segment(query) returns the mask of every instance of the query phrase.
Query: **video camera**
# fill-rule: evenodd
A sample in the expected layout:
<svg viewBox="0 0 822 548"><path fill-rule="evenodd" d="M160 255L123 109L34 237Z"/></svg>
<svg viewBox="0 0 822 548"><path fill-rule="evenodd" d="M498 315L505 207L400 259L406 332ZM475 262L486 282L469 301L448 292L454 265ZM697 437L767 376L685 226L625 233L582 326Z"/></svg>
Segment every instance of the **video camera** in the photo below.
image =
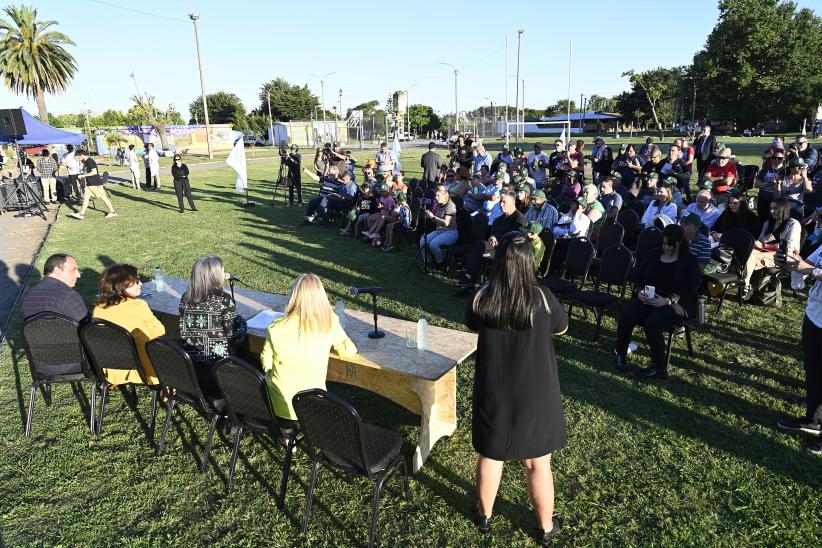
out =
<svg viewBox="0 0 822 548"><path fill-rule="evenodd" d="M281 160L284 160L288 155L289 154L288 149L285 144L280 144L279 146L279 150L278 152Z"/></svg>

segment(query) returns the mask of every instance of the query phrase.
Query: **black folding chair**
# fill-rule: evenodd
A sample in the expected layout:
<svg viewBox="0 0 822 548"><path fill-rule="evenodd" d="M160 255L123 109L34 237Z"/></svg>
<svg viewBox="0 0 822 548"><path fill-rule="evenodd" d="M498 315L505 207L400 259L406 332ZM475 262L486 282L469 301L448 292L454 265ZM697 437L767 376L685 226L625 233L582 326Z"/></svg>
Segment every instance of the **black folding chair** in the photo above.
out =
<svg viewBox="0 0 822 548"><path fill-rule="evenodd" d="M415 199L411 206L411 211L412 215L411 220L411 224L405 229L397 229L394 240L394 251L399 252L401 239L405 239L410 247L415 247L416 241L416 235L418 231L420 215L422 208L420 201Z"/></svg>
<svg viewBox="0 0 822 548"><path fill-rule="evenodd" d="M543 243L545 250L542 262L538 265L537 274L539 278L546 276L548 271L556 244L556 238L551 230L544 229L540 232L539 236Z"/></svg>
<svg viewBox="0 0 822 548"><path fill-rule="evenodd" d="M161 386L149 384L149 380L140 361L133 337L130 332L120 326L108 321L100 319L93 319L80 328L79 335L102 388L99 416L96 425L98 436L102 431L105 406L111 386L103 373L103 369L118 370L136 370L143 384L133 383L127 383L134 387L138 386L151 391L151 413L149 434L151 443L153 443L159 391Z"/></svg>
<svg viewBox="0 0 822 548"><path fill-rule="evenodd" d="M722 234L719 245L728 247L733 251L730 266L727 272L718 272L704 274L705 279L722 285L722 291L716 313L718 314L721 310L728 288L736 286L740 307L743 303L743 296L745 284L744 279L744 272L745 266L753 250L754 244L754 238L745 228L733 228Z"/></svg>
<svg viewBox="0 0 822 548"><path fill-rule="evenodd" d="M645 228L640 232L636 247L636 264L637 266L641 265L650 252L660 247L662 236L662 231L654 227Z"/></svg>
<svg viewBox="0 0 822 548"><path fill-rule="evenodd" d="M452 263L456 265L466 257L471 251L475 242L485 240L488 230L488 217L482 212L477 212L473 215L463 209L463 215L458 212L457 219L458 239L456 243L447 246L443 246L444 258L444 262L446 266L446 276L450 273Z"/></svg>
<svg viewBox="0 0 822 548"><path fill-rule="evenodd" d="M303 519L302 532L306 531L312 507L313 497L320 465L333 469L344 469L347 473L364 476L375 482L375 492L372 505L368 547L373 547L376 534L376 524L382 490L386 481L397 468L402 471L406 500L411 499L405 460L400 453L402 439L398 434L390 430L363 422L355 409L342 399L324 390L312 389L297 393L293 398L293 404L305 437L311 449L312 467Z"/></svg>
<svg viewBox="0 0 822 548"><path fill-rule="evenodd" d="M682 328L685 338L686 338L687 348L689 356L693 356L693 349L691 332L688 319L683 319L680 323L674 325L668 333L668 337L666 355L666 365L670 365L670 360L674 339L678 334Z"/></svg>
<svg viewBox="0 0 822 548"><path fill-rule="evenodd" d="M569 241L563 271L560 277L544 278L538 283L551 290L559 299L565 294L576 292L585 284L595 250L594 245L586 238L574 238Z"/></svg>
<svg viewBox="0 0 822 548"><path fill-rule="evenodd" d="M622 244L625 233L625 229L621 224L614 222L605 222L601 228L595 246L595 255L592 260L591 269L595 271L599 269L600 260L604 251L612 247Z"/></svg>
<svg viewBox="0 0 822 548"><path fill-rule="evenodd" d="M206 396L201 390L192 361L180 343L163 336L146 343L146 351L151 361L161 385L173 389L169 394L166 404L166 415L156 449L156 455L162 455L166 437L175 407L179 403L189 405L210 423L199 468L201 472L206 469L212 441L218 418L222 415L224 400Z"/></svg>
<svg viewBox="0 0 822 548"><path fill-rule="evenodd" d="M641 218L641 215L635 211L627 207L623 207L617 215L616 222L623 226L625 230L624 241L628 247L632 247L636 242L637 233Z"/></svg>
<svg viewBox="0 0 822 548"><path fill-rule="evenodd" d="M569 317L572 313L574 304L578 304L585 308L592 308L597 321L595 336L595 342L599 337L603 314L608 307L619 303L624 296L628 282L628 278L634 261L634 254L625 246L620 244L605 250L602 257L600 270L593 290L573 292L569 297Z"/></svg>
<svg viewBox="0 0 822 548"><path fill-rule="evenodd" d="M214 372L217 383L225 399L225 408L229 415L235 434L226 488L227 493L232 484L241 439L245 430L267 434L272 437L285 452L283 469L277 503L278 508L283 509L293 451L297 444L298 425L292 421L287 421L276 416L271 402L268 385L264 374L258 369L237 357L230 356L217 362Z"/></svg>
<svg viewBox="0 0 822 548"><path fill-rule="evenodd" d="M50 312L43 312L26 319L22 327L22 332L32 379L29 404L25 427L25 436L29 438L32 422L37 388L42 386L45 404L51 406L51 383L77 383L90 382L92 386L89 425L91 432L95 432L95 420L98 379L88 365L78 333L78 323L72 319L62 315Z"/></svg>

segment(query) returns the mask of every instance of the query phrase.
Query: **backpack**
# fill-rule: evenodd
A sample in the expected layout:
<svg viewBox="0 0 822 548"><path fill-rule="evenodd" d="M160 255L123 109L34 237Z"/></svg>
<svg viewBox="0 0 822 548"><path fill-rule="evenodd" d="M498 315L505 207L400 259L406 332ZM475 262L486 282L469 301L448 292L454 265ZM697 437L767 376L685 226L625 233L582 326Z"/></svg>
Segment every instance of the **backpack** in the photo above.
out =
<svg viewBox="0 0 822 548"><path fill-rule="evenodd" d="M750 300L751 304L774 308L781 308L783 303L781 280L767 269L760 269L755 271L751 279L751 284L753 288L753 293Z"/></svg>

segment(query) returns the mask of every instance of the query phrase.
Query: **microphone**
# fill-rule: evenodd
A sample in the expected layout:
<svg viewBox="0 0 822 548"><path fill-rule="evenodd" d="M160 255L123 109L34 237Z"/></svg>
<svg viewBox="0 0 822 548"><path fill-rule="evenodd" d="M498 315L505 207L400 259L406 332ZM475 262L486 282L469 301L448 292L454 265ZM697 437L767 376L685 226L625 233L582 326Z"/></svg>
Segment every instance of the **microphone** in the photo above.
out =
<svg viewBox="0 0 822 548"><path fill-rule="evenodd" d="M359 294L369 294L376 295L376 294L384 291L384 287L372 287L366 288L350 287L349 290L351 294L355 296Z"/></svg>
<svg viewBox="0 0 822 548"><path fill-rule="evenodd" d="M242 283L242 280L238 277L229 273L225 273L226 281L234 282L238 282Z"/></svg>

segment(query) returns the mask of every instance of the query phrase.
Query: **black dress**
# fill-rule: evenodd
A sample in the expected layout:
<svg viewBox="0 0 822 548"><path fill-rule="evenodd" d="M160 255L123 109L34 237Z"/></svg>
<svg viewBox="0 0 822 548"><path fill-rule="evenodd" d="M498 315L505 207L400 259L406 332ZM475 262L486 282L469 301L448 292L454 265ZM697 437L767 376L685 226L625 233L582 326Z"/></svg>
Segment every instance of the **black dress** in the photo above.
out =
<svg viewBox="0 0 822 548"><path fill-rule="evenodd" d="M532 328L518 331L503 331L488 327L474 314L472 304L468 308L466 325L479 334L473 397L472 443L479 455L496 460L516 460L541 457L561 447L566 443L567 437L559 384L557 363L552 340L553 334L564 332L568 325L567 313L549 290L540 287L550 312L546 310L540 297Z"/></svg>

